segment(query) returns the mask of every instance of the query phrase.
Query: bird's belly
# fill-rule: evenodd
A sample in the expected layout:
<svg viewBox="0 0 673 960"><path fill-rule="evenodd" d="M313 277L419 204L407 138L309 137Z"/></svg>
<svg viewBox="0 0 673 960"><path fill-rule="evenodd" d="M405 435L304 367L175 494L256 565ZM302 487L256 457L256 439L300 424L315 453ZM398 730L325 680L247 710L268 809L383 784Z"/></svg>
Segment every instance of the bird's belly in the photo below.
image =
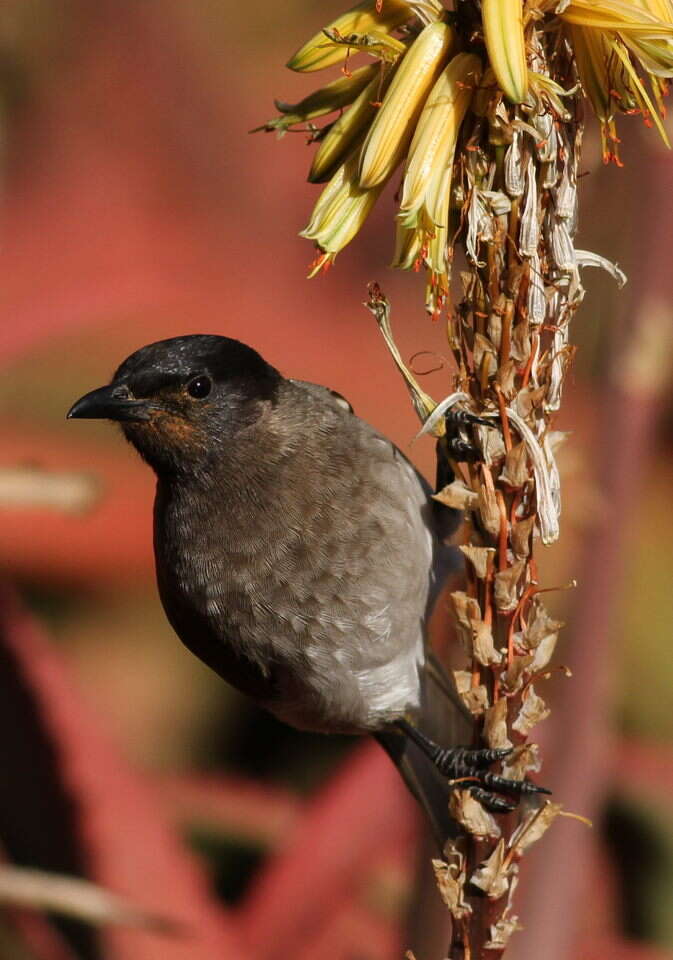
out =
<svg viewBox="0 0 673 960"><path fill-rule="evenodd" d="M419 708L419 660L422 656L422 644L383 654L369 629L344 620L340 625L322 615L320 607L310 603L269 602L270 584L221 575L210 588L191 574L185 578L166 575L158 578L160 595L170 623L186 646L224 679L284 721L297 728L328 733L357 733L380 729L398 717Z"/></svg>

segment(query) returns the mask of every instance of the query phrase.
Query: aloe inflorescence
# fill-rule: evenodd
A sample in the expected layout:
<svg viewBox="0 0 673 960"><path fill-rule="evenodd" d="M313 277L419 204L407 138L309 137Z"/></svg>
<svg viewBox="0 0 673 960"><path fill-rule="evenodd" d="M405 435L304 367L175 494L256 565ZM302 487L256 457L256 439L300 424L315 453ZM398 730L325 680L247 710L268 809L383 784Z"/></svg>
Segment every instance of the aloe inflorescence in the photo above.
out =
<svg viewBox="0 0 673 960"><path fill-rule="evenodd" d="M450 10L438 0L366 0L318 32L287 64L302 73L340 64L341 76L265 125L270 130L304 129L317 146L309 180L325 184L303 234L318 247L309 275L321 273L356 235L388 183L396 187L392 267L425 273L425 310L444 321L454 370L444 398L436 400L422 389L396 347L390 325L390 306L375 284L368 303L409 390L424 433L433 434L455 477L435 498L466 513L466 589L450 596L458 636L464 652L464 664L453 672L457 692L474 719L476 739L493 749L513 748L502 767L503 776L520 780L540 769L541 755L530 733L549 711L539 690L550 673L561 624L547 608L538 576L537 551L560 537L561 493L555 454L565 435L553 429L572 357L570 325L584 295L582 271L587 267L603 267L622 286L626 278L618 267L597 254L576 247L579 169L585 99L589 101L600 123L604 162L620 164L616 120L619 114L638 114L668 142L663 124L664 99L673 69L673 11L669 0L456 0ZM501 955L519 924L512 905L521 856L562 811L560 804L536 800L518 819L490 815L468 790L456 784L450 810L465 832L435 865L439 887L455 922L450 957L491 958ZM447 441L447 414L476 413L461 428L465 460L456 460ZM458 277L451 275L456 250L464 261ZM336 117L318 126L317 108L326 119L331 104Z"/></svg>
<svg viewBox="0 0 673 960"><path fill-rule="evenodd" d="M502 162L496 179L487 163L481 170L483 141L517 156L521 149L515 141L556 162L544 179L551 186L564 174L563 138L555 128L577 117L578 90L587 95L600 122L605 162L619 162L616 115L639 114L669 142L661 120L669 78L673 75L673 17L670 0L555 0L522 4L520 0L482 0L481 5L461 0L449 11L437 0L366 0L318 31L287 63L291 70L308 73L340 65L341 75L296 105L276 102L281 114L262 127L279 133L304 128L318 144L308 179L327 184L302 235L314 242L319 252L311 264L310 277L327 268L361 228L387 181L401 177L401 205L396 217L393 267L427 272L426 307L437 316L448 297L454 246L468 230L465 213L471 200L482 220L505 215L506 201L521 194L504 189L504 201L493 196L503 184ZM353 67L358 53L373 60L369 65ZM338 111L339 115L320 128L315 121Z"/></svg>

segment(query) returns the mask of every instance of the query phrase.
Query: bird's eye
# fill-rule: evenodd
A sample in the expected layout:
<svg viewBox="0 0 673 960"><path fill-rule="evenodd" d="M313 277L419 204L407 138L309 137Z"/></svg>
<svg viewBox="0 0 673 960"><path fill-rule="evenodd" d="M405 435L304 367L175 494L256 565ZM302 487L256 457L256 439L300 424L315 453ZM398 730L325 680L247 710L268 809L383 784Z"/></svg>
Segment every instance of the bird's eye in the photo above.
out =
<svg viewBox="0 0 673 960"><path fill-rule="evenodd" d="M190 396L196 399L203 399L208 396L211 391L212 385L212 380L207 376L203 375L193 378L187 385L187 390Z"/></svg>

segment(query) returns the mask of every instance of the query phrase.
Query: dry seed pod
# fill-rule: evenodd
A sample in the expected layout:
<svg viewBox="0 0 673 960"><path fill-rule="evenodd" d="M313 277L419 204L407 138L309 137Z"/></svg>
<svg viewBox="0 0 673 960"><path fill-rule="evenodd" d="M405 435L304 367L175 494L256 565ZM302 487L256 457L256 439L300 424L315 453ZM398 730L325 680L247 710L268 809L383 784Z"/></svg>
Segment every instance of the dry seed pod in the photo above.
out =
<svg viewBox="0 0 673 960"><path fill-rule="evenodd" d="M518 692L523 686L526 676L530 669L533 659L531 654L526 656L515 656L506 671L501 674L501 684L503 691L511 695Z"/></svg>

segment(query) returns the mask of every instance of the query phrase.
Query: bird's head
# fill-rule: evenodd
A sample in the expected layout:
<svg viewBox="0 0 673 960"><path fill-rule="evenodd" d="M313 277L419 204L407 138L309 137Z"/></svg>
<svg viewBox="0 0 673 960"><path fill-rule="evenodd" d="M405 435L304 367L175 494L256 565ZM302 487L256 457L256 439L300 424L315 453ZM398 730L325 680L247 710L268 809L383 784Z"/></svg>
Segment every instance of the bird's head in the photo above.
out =
<svg viewBox="0 0 673 960"><path fill-rule="evenodd" d="M217 335L190 335L161 341L145 346L128 357L117 370L110 384L86 394L70 408L67 418L107 419L119 422L127 437L147 462L159 473L207 463L260 416L267 405L275 401L281 375L252 349L239 341Z"/></svg>

